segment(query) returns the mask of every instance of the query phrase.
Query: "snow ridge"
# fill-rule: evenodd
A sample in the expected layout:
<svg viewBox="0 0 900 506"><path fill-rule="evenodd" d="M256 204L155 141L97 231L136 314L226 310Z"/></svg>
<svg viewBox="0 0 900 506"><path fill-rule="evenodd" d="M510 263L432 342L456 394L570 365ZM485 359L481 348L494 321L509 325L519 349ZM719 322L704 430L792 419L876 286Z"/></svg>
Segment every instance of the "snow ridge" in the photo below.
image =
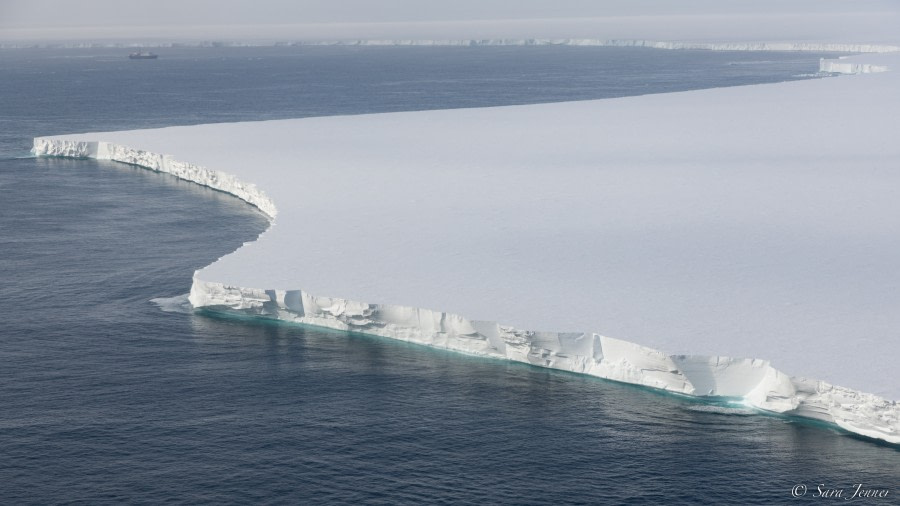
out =
<svg viewBox="0 0 900 506"><path fill-rule="evenodd" d="M189 301L195 308L242 313L297 323L380 336L473 355L522 362L537 366L574 372L666 391L675 394L714 400L742 399L744 404L762 411L823 421L860 435L900 445L900 403L817 380L790 376L776 369L767 360L695 355L670 355L658 350L591 332L560 333L523 330L490 321L471 320L463 316L434 310L396 305L370 303L310 294L304 291L231 286L200 278L197 271L194 276ZM277 213L274 203L254 185L243 182L233 176L157 154L111 143L74 141L47 137L34 139L34 155L114 160L172 174L180 178L232 194L262 210L273 222Z"/></svg>

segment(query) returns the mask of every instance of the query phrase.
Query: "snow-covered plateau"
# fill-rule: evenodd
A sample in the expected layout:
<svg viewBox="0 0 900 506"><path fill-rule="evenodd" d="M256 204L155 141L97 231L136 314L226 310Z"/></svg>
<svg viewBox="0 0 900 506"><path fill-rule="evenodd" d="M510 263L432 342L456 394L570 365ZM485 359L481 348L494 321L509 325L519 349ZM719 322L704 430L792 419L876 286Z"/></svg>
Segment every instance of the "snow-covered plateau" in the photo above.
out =
<svg viewBox="0 0 900 506"><path fill-rule="evenodd" d="M676 394L737 402L769 412L821 420L861 435L900 445L900 382L895 364L900 356L900 274L894 253L900 249L900 144L896 138L900 125L900 54L890 52L822 62L822 69L854 76L581 102L204 125L36 138L35 155L109 159L164 172L236 195L269 215L272 225L259 239L195 272L190 297L192 305L386 337L481 356L511 360L665 390Z"/></svg>

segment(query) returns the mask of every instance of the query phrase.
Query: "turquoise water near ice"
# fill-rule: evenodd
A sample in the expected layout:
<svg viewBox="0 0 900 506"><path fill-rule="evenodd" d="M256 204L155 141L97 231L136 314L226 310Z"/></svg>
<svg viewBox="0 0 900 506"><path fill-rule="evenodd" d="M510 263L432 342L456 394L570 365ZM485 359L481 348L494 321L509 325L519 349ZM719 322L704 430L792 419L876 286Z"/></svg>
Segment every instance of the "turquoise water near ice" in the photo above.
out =
<svg viewBox="0 0 900 506"><path fill-rule="evenodd" d="M106 503L288 503L731 504L778 504L792 502L791 488L802 483L810 488L803 500L814 503L817 485L850 490L857 484L892 490L889 498L867 502L893 504L900 481L900 451L813 424L752 413L739 407L704 404L583 376L469 357L378 338L186 311L175 303L161 308L150 300L186 294L193 271L257 236L267 225L262 215L233 197L150 171L102 161L24 158L34 135L198 123L586 99L807 78L816 71L819 54L674 52L627 48L179 48L159 50L160 60L129 61L124 50L0 50L0 504Z"/></svg>

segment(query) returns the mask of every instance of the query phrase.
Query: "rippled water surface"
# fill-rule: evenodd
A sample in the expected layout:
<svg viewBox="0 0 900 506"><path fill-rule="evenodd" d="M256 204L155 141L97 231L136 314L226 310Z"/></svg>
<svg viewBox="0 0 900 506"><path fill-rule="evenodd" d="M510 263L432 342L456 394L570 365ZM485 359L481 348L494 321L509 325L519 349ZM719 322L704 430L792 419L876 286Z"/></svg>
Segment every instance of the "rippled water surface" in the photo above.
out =
<svg viewBox="0 0 900 506"><path fill-rule="evenodd" d="M377 338L185 311L176 296L187 293L193 271L257 236L267 225L262 215L230 196L139 168L88 160L24 159L33 135L212 122L581 99L784 80L815 72L819 54L718 53L560 47L552 48L223 48L161 50L159 61L130 61L119 50L0 50L0 346L0 504L99 503L309 503L667 503L777 504L791 502L794 485L810 487L804 499L814 503L817 485L850 490L858 483L900 494L900 451L819 426L756 414L740 406L709 405L587 377L455 354Z"/></svg>

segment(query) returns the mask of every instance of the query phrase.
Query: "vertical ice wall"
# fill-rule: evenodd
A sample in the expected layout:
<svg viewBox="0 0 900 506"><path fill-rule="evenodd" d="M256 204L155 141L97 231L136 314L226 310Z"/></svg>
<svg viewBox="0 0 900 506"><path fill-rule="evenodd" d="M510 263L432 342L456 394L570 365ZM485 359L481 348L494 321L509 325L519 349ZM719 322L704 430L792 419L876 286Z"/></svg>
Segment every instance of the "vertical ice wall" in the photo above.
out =
<svg viewBox="0 0 900 506"><path fill-rule="evenodd" d="M474 355L520 362L664 390L675 394L710 399L739 399L747 405L766 411L826 421L858 434L900 444L900 406L895 402L812 379L792 377L777 370L764 360L692 355L670 355L662 351L589 331L564 333L531 331L433 309L375 303L311 294L301 289L281 290L274 287L232 286L215 279L203 279L198 273L194 278L190 298L194 307L239 312L305 324L376 335ZM274 220L277 211L274 203L262 190L232 175L155 153L101 140L75 140L63 137L35 138L33 153L44 156L89 157L127 163L166 173L232 194L259 208ZM881 66L838 61L822 63L823 72L873 72Z"/></svg>

